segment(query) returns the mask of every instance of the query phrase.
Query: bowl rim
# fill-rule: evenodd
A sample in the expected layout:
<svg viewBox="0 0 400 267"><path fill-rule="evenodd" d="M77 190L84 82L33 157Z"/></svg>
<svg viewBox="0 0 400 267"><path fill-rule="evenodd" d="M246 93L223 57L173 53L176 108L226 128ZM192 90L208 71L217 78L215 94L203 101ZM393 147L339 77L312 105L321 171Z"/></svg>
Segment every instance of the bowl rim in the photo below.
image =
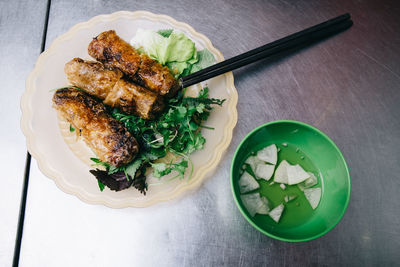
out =
<svg viewBox="0 0 400 267"><path fill-rule="evenodd" d="M340 221L343 217L347 209L348 205L350 201L351 189L351 183L349 170L347 164L343 155L340 150L334 142L327 135L317 128L306 123L300 121L292 120L277 120L275 121L267 122L255 128L248 133L242 140L236 149L232 160L230 174L231 189L236 205L239 209L241 213L252 226L262 233L268 236L277 240L289 242L301 242L310 241L320 237L326 234L334 228ZM343 162L347 176L348 188L346 201L342 211L332 225L323 231L319 233L306 238L292 239L294 238L286 238L275 235L266 231L260 227L254 222L249 218L244 209L239 203L238 198L235 193L234 186L233 176L234 166L239 151L248 138L260 129L272 125L279 124L282 123L289 123L296 124L301 126L312 130L319 134L329 142L336 151Z"/></svg>

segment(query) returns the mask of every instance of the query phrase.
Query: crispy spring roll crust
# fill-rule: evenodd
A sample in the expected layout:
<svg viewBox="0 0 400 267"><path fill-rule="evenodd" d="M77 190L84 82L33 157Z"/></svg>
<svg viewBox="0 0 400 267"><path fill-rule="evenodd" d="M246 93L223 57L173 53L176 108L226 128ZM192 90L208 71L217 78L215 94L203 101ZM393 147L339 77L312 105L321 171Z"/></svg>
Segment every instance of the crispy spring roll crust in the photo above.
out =
<svg viewBox="0 0 400 267"><path fill-rule="evenodd" d="M161 111L164 106L162 97L153 92L131 82L121 79L122 75L122 72L115 68L105 67L101 62L86 61L79 58L75 58L65 65L65 72L70 83L86 91L86 92L103 100L105 104L113 107L117 107L127 114L134 114L145 119L153 118L155 114Z"/></svg>
<svg viewBox="0 0 400 267"><path fill-rule="evenodd" d="M141 54L126 42L118 36L114 30L110 30L101 33L96 37L92 41L89 45L88 50L89 55L101 62L113 65L113 66L118 68L130 78L147 88L158 94L170 97L175 94L179 87L177 82L170 72L168 68L162 65L156 61L143 54Z"/></svg>
<svg viewBox="0 0 400 267"><path fill-rule="evenodd" d="M110 64L115 67L119 68L121 71L130 76L135 75L140 65L141 60L139 53L117 35L114 30L110 30L102 33L93 39L89 45L88 50L89 55L101 62Z"/></svg>
<svg viewBox="0 0 400 267"><path fill-rule="evenodd" d="M113 68L109 68L105 67L102 63L91 61L86 61L79 58L75 58L65 64L64 70L70 83L73 85L83 89L88 93L97 97L101 99L105 99L114 86L118 80L122 78L123 74L120 70Z"/></svg>
<svg viewBox="0 0 400 267"><path fill-rule="evenodd" d="M162 99L156 94L140 86L122 79L120 79L115 85L112 90L104 101L105 104L118 107L124 112L130 114L134 114L142 118L146 119L153 118L155 114L159 112L163 109L164 105Z"/></svg>
<svg viewBox="0 0 400 267"><path fill-rule="evenodd" d="M156 61L144 54L141 54L141 63L139 68L136 74L132 78L134 81L155 92L161 95L165 95L167 97L173 97L179 88L178 83L172 75L167 67L162 65Z"/></svg>
<svg viewBox="0 0 400 267"><path fill-rule="evenodd" d="M53 107L75 128L80 130L84 140L87 144L96 154L99 159L112 165L118 167L128 163L132 160L139 151L139 147L137 141L123 125L122 123L113 118L107 113L104 105L85 93L74 88L64 88L56 91L53 97Z"/></svg>

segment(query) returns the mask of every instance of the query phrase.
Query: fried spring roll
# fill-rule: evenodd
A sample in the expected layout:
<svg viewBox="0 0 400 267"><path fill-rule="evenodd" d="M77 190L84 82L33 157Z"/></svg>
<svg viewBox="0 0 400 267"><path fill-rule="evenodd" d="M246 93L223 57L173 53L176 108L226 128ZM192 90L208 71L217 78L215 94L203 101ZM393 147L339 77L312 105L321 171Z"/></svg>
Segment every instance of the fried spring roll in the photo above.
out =
<svg viewBox="0 0 400 267"><path fill-rule="evenodd" d="M128 163L132 160L139 151L139 147L136 140L124 126L123 124L110 116L106 111L104 104L98 101L89 95L75 88L64 88L56 91L53 97L53 106L59 113L63 117L75 128L80 130L85 143L94 151L99 159L112 165L118 167Z"/></svg>
<svg viewBox="0 0 400 267"><path fill-rule="evenodd" d="M119 37L114 30L110 30L101 33L96 37L92 41L89 45L88 50L89 55L97 60L111 65L118 68L131 79L158 94L170 97L174 95L179 88L178 83L170 72L168 68L162 65L144 54L139 54L139 52L129 44Z"/></svg>
<svg viewBox="0 0 400 267"><path fill-rule="evenodd" d="M120 79L115 85L112 90L104 101L105 104L113 106L118 106L123 112L130 114L135 114L140 117L146 119L152 118L155 114L163 110L164 105L160 97L156 94L140 86L122 79Z"/></svg>
<svg viewBox="0 0 400 267"><path fill-rule="evenodd" d="M84 89L88 93L97 97L104 100L117 82L118 80L122 78L123 74L121 71L115 68L107 67L103 64L99 62L90 61L86 61L79 58L75 58L65 64L64 72L66 73L67 77L71 84L78 87Z"/></svg>
<svg viewBox="0 0 400 267"><path fill-rule="evenodd" d="M134 114L145 119L153 118L155 114L161 111L164 106L162 98L153 92L146 89L140 86L122 79L122 72L115 68L105 67L101 62L86 61L79 58L75 58L65 65L65 72L69 81L74 85L99 98L107 105L120 108L124 112L128 114Z"/></svg>

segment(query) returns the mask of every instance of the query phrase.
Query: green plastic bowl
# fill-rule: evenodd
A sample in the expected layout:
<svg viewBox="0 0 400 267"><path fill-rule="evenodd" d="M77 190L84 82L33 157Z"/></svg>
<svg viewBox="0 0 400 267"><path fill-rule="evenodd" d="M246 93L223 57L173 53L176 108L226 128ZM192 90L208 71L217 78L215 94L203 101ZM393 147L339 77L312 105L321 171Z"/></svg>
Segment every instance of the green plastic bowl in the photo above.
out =
<svg viewBox="0 0 400 267"><path fill-rule="evenodd" d="M349 203L351 186L349 172L343 156L338 148L331 139L319 130L302 122L285 120L270 122L260 126L249 133L239 145L234 155L231 167L231 185L234 198L238 208L251 225L264 234L275 239L291 242L301 242L315 239L329 232L340 220L343 216ZM274 222L268 215L257 215L252 218L243 205L240 196L238 181L245 160L260 149L274 143L280 150L278 154L278 163L285 158L291 164L300 164L306 171L310 171L317 175L318 183L315 187L320 187L322 191L321 201L315 210L313 210L297 186L289 186L286 190L282 190L278 184L269 185L273 178L268 181L259 180L260 188L255 191L268 198L272 208L282 203L286 206L279 223ZM284 195L297 194L298 198L288 203L283 201Z"/></svg>

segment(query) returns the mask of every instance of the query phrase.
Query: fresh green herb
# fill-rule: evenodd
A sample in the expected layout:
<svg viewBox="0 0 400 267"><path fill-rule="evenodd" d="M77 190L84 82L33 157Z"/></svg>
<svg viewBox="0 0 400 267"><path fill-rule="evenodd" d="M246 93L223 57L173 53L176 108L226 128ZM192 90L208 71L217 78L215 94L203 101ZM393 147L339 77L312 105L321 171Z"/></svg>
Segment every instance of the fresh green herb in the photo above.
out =
<svg viewBox="0 0 400 267"><path fill-rule="evenodd" d="M124 171L127 177L129 176L133 178L135 178L136 173L139 169L142 164L143 160L142 158L138 158L131 163L125 167Z"/></svg>
<svg viewBox="0 0 400 267"><path fill-rule="evenodd" d="M95 166L101 166L107 170L103 171L98 169L89 171L97 178L99 184L100 190L104 189L104 185L115 191L119 191L127 188L132 186L139 190L141 193L146 194L147 186L146 180L145 171L147 164L143 164L143 161L141 157L137 158L127 165L118 168L111 165L96 158L91 158L92 161L95 162Z"/></svg>
<svg viewBox="0 0 400 267"><path fill-rule="evenodd" d="M128 188L133 185L133 181L132 179L128 180L125 175L124 171L119 171L115 173L111 174L108 174L107 171L106 171L98 169L94 170L90 170L89 172L93 174L97 179L100 183L106 186L110 189L114 191L119 191Z"/></svg>
<svg viewBox="0 0 400 267"><path fill-rule="evenodd" d="M188 166L188 162L186 159L182 159L181 162L177 163L155 163L150 165L153 167L153 176L157 178L161 178L161 177L169 174L173 171L176 171L178 174L173 178L172 179L176 178L180 178L180 179L184 178L185 171Z"/></svg>
<svg viewBox="0 0 400 267"><path fill-rule="evenodd" d="M145 120L139 117L122 113L117 109L112 109L112 116L116 119L124 123L125 127L134 135L140 146L140 152L132 162L127 165L118 168L111 165L96 158L91 158L95 165L105 168L105 171L99 170L92 170L91 173L103 184L107 186L111 189L117 191L133 186L141 192L145 194L147 188L145 172L148 167L153 167L153 177L160 178L173 172L177 173L172 179L184 179L187 167L192 166L191 171L188 176L190 180L193 171L193 167L189 155L198 150L202 149L206 141L201 132L201 128L206 128L202 124L209 116L211 111L215 105L221 106L225 100L209 98L209 91L206 86L199 93L198 97L184 97L183 92L179 92L176 96L168 101L168 107L165 112L155 119L151 120ZM166 156L167 153L172 153L182 158L179 162L174 162L164 163L155 161Z"/></svg>
<svg viewBox="0 0 400 267"><path fill-rule="evenodd" d="M98 181L98 184L100 191L103 191L105 187L105 186L100 180L96 180Z"/></svg>
<svg viewBox="0 0 400 267"><path fill-rule="evenodd" d="M96 163L95 166L102 166L107 169L108 167L109 169L110 165L108 163L104 162L99 159L95 158L90 158L90 160Z"/></svg>
<svg viewBox="0 0 400 267"><path fill-rule="evenodd" d="M162 30L158 30L157 33L166 38L168 38L171 34L173 31L173 29L160 29Z"/></svg>
<svg viewBox="0 0 400 267"><path fill-rule="evenodd" d="M209 98L208 87L202 89L197 97L184 97L181 91L176 97L169 100L167 110L157 118L152 120L145 120L133 115L127 115L114 108L111 115L116 119L124 123L126 127L136 138L141 148L140 153L133 162L124 167L116 168L119 171L123 171L127 177L131 177L135 180L140 176L142 180L146 167L152 167L154 177L160 178L173 172L177 172L177 175L171 179L178 178L183 179L190 160L189 155L195 151L203 148L206 141L201 132L201 128L210 128L201 126L202 122L207 119L214 105L222 105L224 100ZM156 160L164 157L168 152L172 153L182 158L180 162L156 163ZM113 173L112 166L97 159L92 159L95 163L105 167L109 174ZM136 174L140 171L140 175Z"/></svg>
<svg viewBox="0 0 400 267"><path fill-rule="evenodd" d="M112 174L117 172L123 170L123 167L119 168L111 165L96 158L90 158L92 161L96 163L95 166L101 166L105 168L107 170L108 174Z"/></svg>
<svg viewBox="0 0 400 267"><path fill-rule="evenodd" d="M70 123L70 127L69 128L70 132L74 132L75 130L75 129Z"/></svg>

